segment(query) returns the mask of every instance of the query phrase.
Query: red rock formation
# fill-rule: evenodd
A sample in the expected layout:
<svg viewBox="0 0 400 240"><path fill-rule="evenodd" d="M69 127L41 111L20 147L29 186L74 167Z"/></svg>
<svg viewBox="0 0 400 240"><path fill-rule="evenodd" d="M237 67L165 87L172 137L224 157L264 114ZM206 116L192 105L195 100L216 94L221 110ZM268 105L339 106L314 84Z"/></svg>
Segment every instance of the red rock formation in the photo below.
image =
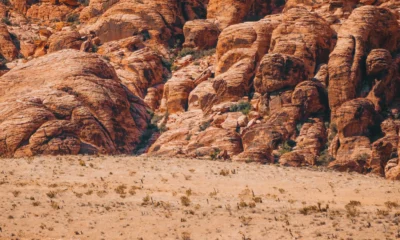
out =
<svg viewBox="0 0 400 240"><path fill-rule="evenodd" d="M371 144L369 137L373 137L374 132L371 131L376 123L376 114L373 103L366 99L354 99L343 104L336 112L334 117L337 128L337 138L335 138L331 144L332 151L332 155L336 160L330 163L329 167L340 170L346 170L348 169L353 171L364 172L371 155L370 143Z"/></svg>
<svg viewBox="0 0 400 240"><path fill-rule="evenodd" d="M215 47L217 43L220 31L214 22L209 20L195 20L191 21L187 21L183 28L183 32L185 37L185 41L182 47L195 48L199 50L211 48Z"/></svg>
<svg viewBox="0 0 400 240"><path fill-rule="evenodd" d="M267 93L271 93L284 88L292 88L296 86L299 82L306 80L308 76L305 71L304 63L301 59L289 55L279 54L266 54L262 59L255 78L254 81L255 90L259 93L263 95Z"/></svg>
<svg viewBox="0 0 400 240"><path fill-rule="evenodd" d="M64 49L74 49L79 50L83 41L82 42L81 36L78 31L74 31L66 32L68 31L63 31L61 32L57 32L54 34L52 34L48 40L48 53L50 53Z"/></svg>
<svg viewBox="0 0 400 240"><path fill-rule="evenodd" d="M131 93L126 92L111 66L95 55L80 52L73 50L64 50L29 62L24 65L15 68L0 78L0 156L26 156L42 154L52 154L103 153L128 153L132 152L139 140L142 129L146 127L141 121L144 117L144 124L148 117L145 112L143 103L139 102Z"/></svg>
<svg viewBox="0 0 400 240"><path fill-rule="evenodd" d="M327 137L325 128L324 123L321 119L314 118L307 121L302 127L300 131L299 135L296 139L296 145L293 151L282 155L279 160L280 165L291 166L296 167L306 165L315 165L317 157L323 148Z"/></svg>
<svg viewBox="0 0 400 240"><path fill-rule="evenodd" d="M3 58L9 61L11 61L15 59L18 55L18 51L14 44L10 34L8 31L7 26L4 24L0 24L0 53Z"/></svg>
<svg viewBox="0 0 400 240"><path fill-rule="evenodd" d="M330 56L328 67L329 67L329 102L331 110L334 113L342 104L359 96L362 89L361 82L364 74L362 70L365 65L364 61L370 51L377 48L382 48L392 52L397 49L397 44L398 24L395 15L387 9L370 6L363 6L354 10L348 20L344 22L338 33L338 40L335 48Z"/></svg>

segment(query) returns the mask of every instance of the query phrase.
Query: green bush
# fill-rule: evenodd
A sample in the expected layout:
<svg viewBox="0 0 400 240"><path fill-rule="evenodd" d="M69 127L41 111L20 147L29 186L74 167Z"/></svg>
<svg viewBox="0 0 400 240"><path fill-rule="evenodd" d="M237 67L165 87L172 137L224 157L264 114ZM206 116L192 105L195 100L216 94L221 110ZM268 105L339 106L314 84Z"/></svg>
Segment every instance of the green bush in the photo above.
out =
<svg viewBox="0 0 400 240"><path fill-rule="evenodd" d="M297 144L292 140L287 140L289 141L285 141L281 146L279 150L279 153L281 157L283 154L291 152L293 149L293 147Z"/></svg>
<svg viewBox="0 0 400 240"><path fill-rule="evenodd" d="M79 25L79 15L75 13L73 13L67 16L67 22L72 23L78 23Z"/></svg>
<svg viewBox="0 0 400 240"><path fill-rule="evenodd" d="M78 0L79 3L84 6L88 6L90 2L90 0Z"/></svg>
<svg viewBox="0 0 400 240"><path fill-rule="evenodd" d="M92 46L92 50L91 48L92 52L96 53L97 52L99 47L97 45L93 44Z"/></svg>
<svg viewBox="0 0 400 240"><path fill-rule="evenodd" d="M3 23L7 25L12 25L10 20L8 19L10 18L4 17L6 18L2 18L1 22L2 20L2 24Z"/></svg>
<svg viewBox="0 0 400 240"><path fill-rule="evenodd" d="M323 150L320 154L317 159L317 165L323 166L327 166L328 164L334 160L334 158L329 154L328 149L324 149L326 150Z"/></svg>
<svg viewBox="0 0 400 240"><path fill-rule="evenodd" d="M178 53L177 57L180 58L182 58L188 55L192 55L194 59L198 59L202 58L206 56L210 56L214 54L216 51L215 49L201 50L196 51L195 49L189 48L184 48Z"/></svg>
<svg viewBox="0 0 400 240"><path fill-rule="evenodd" d="M218 156L221 151L219 148L216 148L211 154L210 152L210 156L212 160L216 160Z"/></svg>
<svg viewBox="0 0 400 240"><path fill-rule="evenodd" d="M251 111L251 107L252 108L250 103L248 102L241 101L236 104L232 105L229 110L231 112L241 112L246 115Z"/></svg>
<svg viewBox="0 0 400 240"><path fill-rule="evenodd" d="M211 124L211 122L210 121L206 121L202 123L201 123L200 127L199 125L200 131L205 131Z"/></svg>

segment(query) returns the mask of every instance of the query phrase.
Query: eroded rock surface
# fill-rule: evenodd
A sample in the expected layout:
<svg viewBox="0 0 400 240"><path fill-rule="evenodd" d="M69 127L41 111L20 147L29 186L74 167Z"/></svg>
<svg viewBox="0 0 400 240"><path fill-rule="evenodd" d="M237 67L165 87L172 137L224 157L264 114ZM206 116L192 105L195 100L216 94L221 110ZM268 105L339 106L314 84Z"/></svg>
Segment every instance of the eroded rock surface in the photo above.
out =
<svg viewBox="0 0 400 240"><path fill-rule="evenodd" d="M134 115L136 111L143 111L144 104L139 101L134 102L136 97L125 90L112 67L98 56L73 50L63 50L32 61L14 69L0 78L0 96L1 102L0 113L0 152L2 156L28 156L42 154L112 153L131 153L138 142L142 130L145 126L139 124L139 117L147 118L146 113L142 116Z"/></svg>

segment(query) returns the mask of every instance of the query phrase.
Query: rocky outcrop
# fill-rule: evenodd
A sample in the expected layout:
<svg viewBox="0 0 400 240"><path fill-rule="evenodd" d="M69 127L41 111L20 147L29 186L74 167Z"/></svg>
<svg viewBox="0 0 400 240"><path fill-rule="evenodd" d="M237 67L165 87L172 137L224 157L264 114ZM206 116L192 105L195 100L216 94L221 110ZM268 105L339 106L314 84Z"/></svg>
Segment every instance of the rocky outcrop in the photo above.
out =
<svg viewBox="0 0 400 240"><path fill-rule="evenodd" d="M288 166L297 167L307 165L315 165L317 161L317 158L324 147L327 138L324 123L321 119L316 118L312 118L303 124L300 130L299 136L295 139L296 145L292 152L285 153L280 157L279 162L281 165Z"/></svg>
<svg viewBox="0 0 400 240"><path fill-rule="evenodd" d="M274 30L271 41L270 53L277 53L289 55L299 58L304 62L306 76L310 79L313 77L318 65L328 62L330 52L333 48L335 43L334 39L335 35L334 31L330 28L328 23L322 18L302 8L292 8L284 13L282 23Z"/></svg>
<svg viewBox="0 0 400 240"><path fill-rule="evenodd" d="M213 48L216 46L220 32L219 28L216 25L213 21L207 20L195 20L191 21L187 21L183 28L183 32L185 37L185 41L182 47L193 48L199 50Z"/></svg>
<svg viewBox="0 0 400 240"><path fill-rule="evenodd" d="M88 26L81 30L83 32L87 34L91 32L96 34L100 39L102 43L110 41L118 40L135 35L143 34L147 37L159 39L166 41L173 35L175 28L182 27L184 23L184 20L178 7L178 2L175 0L151 0L135 1L123 0L112 5L112 1L105 4L108 9L99 17L95 23ZM85 17L86 18L91 17L92 13L89 13L89 16Z"/></svg>
<svg viewBox="0 0 400 240"><path fill-rule="evenodd" d="M248 93L251 85L251 80L255 73L256 68L256 64L268 50L273 29L280 23L280 16L269 16L255 23L246 23L234 25L224 29L219 38L217 48L217 54L216 59L217 63L215 72L216 76L213 85L217 95L216 103L220 103L226 101L236 101Z"/></svg>
<svg viewBox="0 0 400 240"><path fill-rule="evenodd" d="M291 99L292 104L297 105L301 107L303 112L303 117L308 117L313 114L323 114L328 108L328 95L326 89L324 85L318 81L304 81L296 86L292 94L292 101Z"/></svg>
<svg viewBox="0 0 400 240"><path fill-rule="evenodd" d="M336 112L334 118L336 120L334 123L337 128L337 137L332 141L331 146L332 155L336 160L330 163L329 167L339 170L350 170L360 172L366 171L366 167L371 155L370 143L371 144L370 138L373 138L375 133L372 128L376 125L376 119L377 115L372 102L366 99L354 99L343 104Z"/></svg>
<svg viewBox="0 0 400 240"><path fill-rule="evenodd" d="M74 31L60 31L62 32L57 32L54 34L52 34L48 40L48 53L50 53L64 49L74 49L79 50L83 42L79 33L80 32Z"/></svg>
<svg viewBox="0 0 400 240"><path fill-rule="evenodd" d="M15 59L18 55L18 51L15 45L14 44L10 34L5 24L0 24L0 51L1 57L2 57L8 61L11 61Z"/></svg>
<svg viewBox="0 0 400 240"><path fill-rule="evenodd" d="M250 0L246 1L238 0L210 0L207 9L207 19L216 19L220 30L232 25L248 20L257 20L262 18L268 14L273 13L278 13L282 11L283 4L284 2L277 0Z"/></svg>
<svg viewBox="0 0 400 240"><path fill-rule="evenodd" d="M201 157L205 156L209 157L213 154L217 154L226 150L228 157L236 155L242 151L242 147L240 135L233 130L229 130L220 128L213 127L209 127L204 131L200 132L197 136L192 136L188 145L185 149L186 154L190 156L197 157Z"/></svg>
<svg viewBox="0 0 400 240"><path fill-rule="evenodd" d="M204 73L209 71L209 68L212 62L212 57L205 57L201 62L193 63L173 73L172 77L168 80L164 87L164 91L163 96L160 107L160 112L167 112L171 114L186 111L189 106L189 96L193 89L199 84L203 81L207 79L208 74L204 75ZM191 101L193 102L193 98Z"/></svg>
<svg viewBox="0 0 400 240"><path fill-rule="evenodd" d="M149 117L142 102L131 93L126 91L111 66L96 55L70 50L63 50L37 59L15 68L0 78L0 156L28 156L42 154L115 153L131 153L136 145Z"/></svg>
<svg viewBox="0 0 400 240"><path fill-rule="evenodd" d="M398 23L394 14L387 9L370 6L363 6L354 10L351 14L347 21L343 24L338 33L338 40L335 48L330 56L328 67L329 67L329 102L331 110L334 113L344 102L360 97L364 87L362 81L365 75L363 71L365 67L365 59L370 51L377 48L382 48L392 52L396 51L397 45Z"/></svg>
<svg viewBox="0 0 400 240"><path fill-rule="evenodd" d="M39 5L36 4L31 6L28 10L26 16L34 20L53 21L64 21L68 18L66 17L73 12L73 8L70 7L65 5L55 5L47 3Z"/></svg>
<svg viewBox="0 0 400 240"><path fill-rule="evenodd" d="M266 54L262 59L255 78L254 83L255 90L259 93L263 95L267 93L271 93L284 88L293 88L300 82L305 80L309 77L306 73L304 63L301 59L289 55L279 54Z"/></svg>
<svg viewBox="0 0 400 240"><path fill-rule="evenodd" d="M387 107L394 99L396 95L399 86L398 85L400 82L398 76L398 68L397 63L394 62L389 51L385 49L373 49L369 54L366 60L367 74L368 78L368 82L364 84L371 88L370 92L368 94L367 98L371 100L374 104L377 111Z"/></svg>

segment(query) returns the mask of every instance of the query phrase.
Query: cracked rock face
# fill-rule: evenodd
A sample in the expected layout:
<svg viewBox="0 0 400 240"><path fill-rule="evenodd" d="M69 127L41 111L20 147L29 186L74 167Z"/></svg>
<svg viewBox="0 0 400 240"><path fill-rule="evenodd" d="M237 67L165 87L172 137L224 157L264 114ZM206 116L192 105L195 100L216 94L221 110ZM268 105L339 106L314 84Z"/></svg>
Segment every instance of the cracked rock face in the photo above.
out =
<svg viewBox="0 0 400 240"><path fill-rule="evenodd" d="M145 126L140 126L140 115L136 113L142 111L143 103L126 90L118 78L113 68L103 60L94 54L84 53L73 50L62 50L30 62L14 69L0 78L0 152L2 156L28 156L42 154L114 153L131 153L138 142L140 133ZM146 114L143 114L142 118L147 118Z"/></svg>
<svg viewBox="0 0 400 240"><path fill-rule="evenodd" d="M400 108L400 2L392 0L245 0L92 0L88 2L72 0L11 0L9 5L0 4L0 14L3 19L0 30L0 156L27 156L43 154L126 153L220 159L246 162L277 163L287 166L325 165L336 170L375 174L391 179L400 179L399 150Z"/></svg>

